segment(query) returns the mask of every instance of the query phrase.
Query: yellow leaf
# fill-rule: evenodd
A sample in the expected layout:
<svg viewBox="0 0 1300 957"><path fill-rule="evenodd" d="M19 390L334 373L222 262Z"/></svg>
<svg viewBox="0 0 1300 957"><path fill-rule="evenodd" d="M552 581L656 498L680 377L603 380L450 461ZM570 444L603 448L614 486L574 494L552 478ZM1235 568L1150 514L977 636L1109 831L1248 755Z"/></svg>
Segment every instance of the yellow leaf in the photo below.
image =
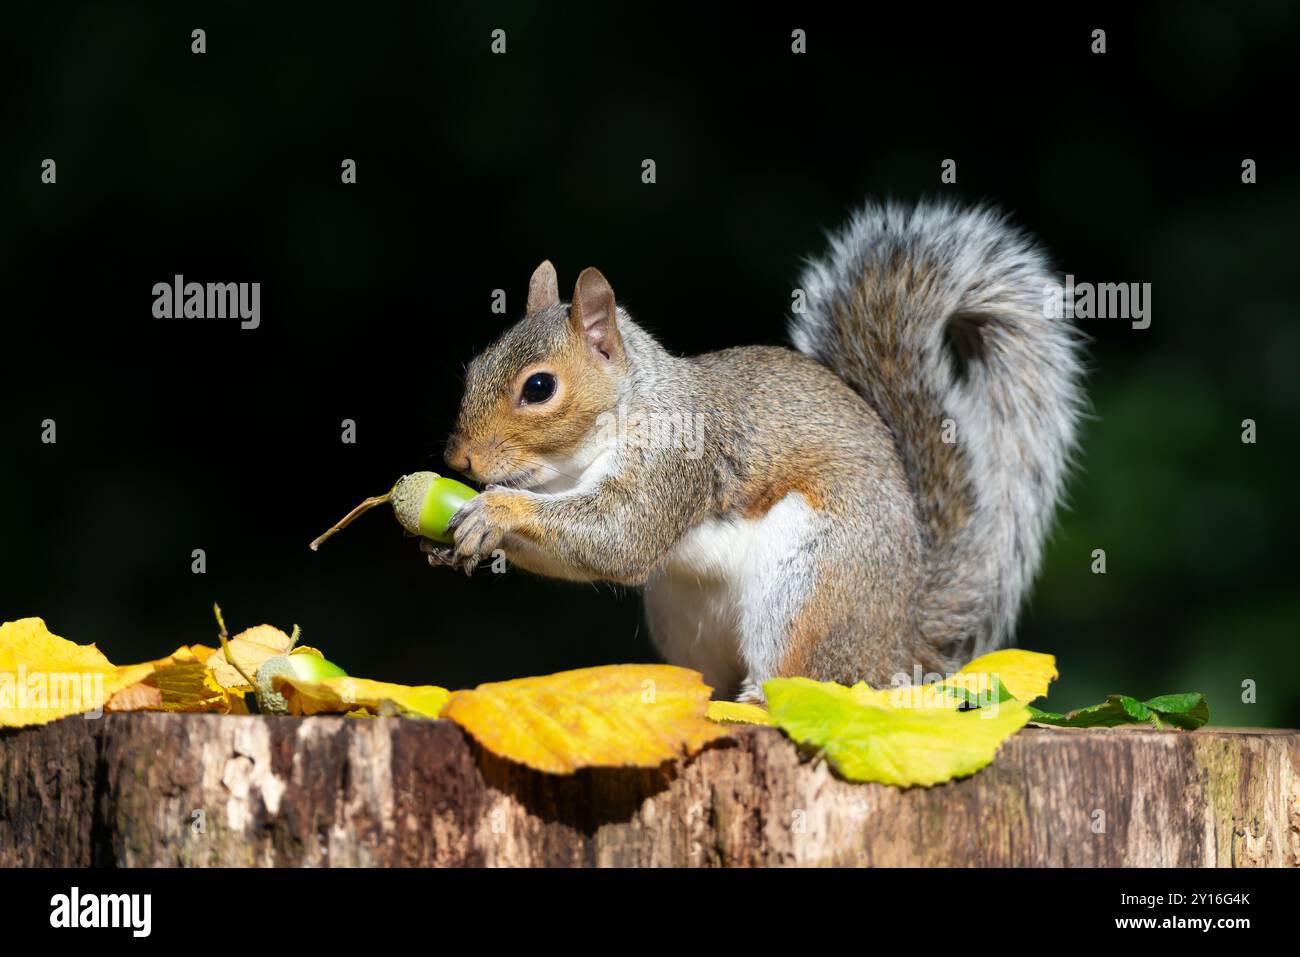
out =
<svg viewBox="0 0 1300 957"><path fill-rule="evenodd" d="M708 702L707 714L708 720L723 723L771 725L771 721L766 710L758 705L746 703L718 700Z"/></svg>
<svg viewBox="0 0 1300 957"><path fill-rule="evenodd" d="M114 694L138 682L153 670L152 664L116 667L93 645L80 645L51 634L41 618L26 618L0 625L0 726L20 726L46 723L65 716L101 710Z"/></svg>
<svg viewBox="0 0 1300 957"><path fill-rule="evenodd" d="M979 657L959 670L964 674L987 674L996 676L1004 687L1016 700L1027 703L1047 694L1049 684L1059 676L1054 656L1017 649L1003 649Z"/></svg>
<svg viewBox="0 0 1300 957"><path fill-rule="evenodd" d="M293 646L293 639L281 630L265 623L245 630L229 640L232 655L236 663L251 677L255 677L258 669L269 658L289 653ZM245 692L254 690L231 664L223 650L218 649L207 657L206 662L219 685L228 691Z"/></svg>
<svg viewBox="0 0 1300 957"><path fill-rule="evenodd" d="M201 662L206 664L209 658L220 649L208 646L196 644L196 645L187 646L185 650L189 652Z"/></svg>
<svg viewBox="0 0 1300 957"><path fill-rule="evenodd" d="M140 682L117 692L109 698L105 705L105 710L111 712L157 711L163 709L163 694L158 688Z"/></svg>
<svg viewBox="0 0 1300 957"><path fill-rule="evenodd" d="M349 713L362 708L375 714L399 714L414 717L437 718L452 694L446 689L435 686L409 686L351 677L335 677L313 682L285 675L272 677L273 688L286 696L291 713L310 715L318 713Z"/></svg>
<svg viewBox="0 0 1300 957"><path fill-rule="evenodd" d="M242 692L222 688L227 700L225 707L226 713L237 714L248 714L249 711ZM197 660L206 665L214 654L220 653L221 649L198 644L188 646L185 650L192 654ZM211 672L205 679L205 684L209 682L217 687L222 687Z"/></svg>
<svg viewBox="0 0 1300 957"><path fill-rule="evenodd" d="M666 665L623 665L580 669L551 675L481 685L473 690L455 692L441 716L455 721L491 752L547 773L568 774L585 767L610 766L656 767L669 760L694 753L706 743L727 733L726 728L706 719L710 691L697 672Z"/></svg>
<svg viewBox="0 0 1300 957"><path fill-rule="evenodd" d="M139 682L113 695L107 703L106 710L117 712L136 711L247 713L241 694L227 691L218 684L213 674L191 648L181 647L171 656L136 667L150 669ZM195 645L201 653L206 651L205 658L210 656L210 650Z"/></svg>
<svg viewBox="0 0 1300 957"><path fill-rule="evenodd" d="M851 780L871 781L902 786L928 786L973 773L991 762L1000 744L1030 719L1026 705L1010 700L980 710L962 711L946 708L880 706L875 692L863 685L853 688L801 678L771 679L763 685L773 722L798 743L817 749L843 776Z"/></svg>
<svg viewBox="0 0 1300 957"><path fill-rule="evenodd" d="M228 713L232 711L232 698L238 698L242 707L242 695L231 695L219 683L210 669L189 648L180 648L173 656L159 663L154 672L145 680L145 684L158 688L162 694L162 710L174 712L209 712Z"/></svg>
<svg viewBox="0 0 1300 957"><path fill-rule="evenodd" d="M963 683L953 677L944 682L915 685L906 685L884 689L873 689L862 681L848 689L854 700L861 704L888 709L941 710L957 710L967 698L953 687L962 687ZM977 681L969 680L967 684L976 685ZM973 680L977 676L965 676Z"/></svg>

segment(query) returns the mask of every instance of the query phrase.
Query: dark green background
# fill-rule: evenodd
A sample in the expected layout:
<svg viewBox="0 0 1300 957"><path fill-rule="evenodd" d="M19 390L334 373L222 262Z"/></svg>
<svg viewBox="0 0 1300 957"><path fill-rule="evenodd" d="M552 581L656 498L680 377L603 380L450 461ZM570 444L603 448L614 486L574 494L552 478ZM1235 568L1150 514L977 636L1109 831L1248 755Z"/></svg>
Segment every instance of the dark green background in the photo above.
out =
<svg viewBox="0 0 1300 957"><path fill-rule="evenodd" d="M88 3L6 10L4 150L0 158L0 260L5 267L0 553L0 617L44 616L54 631L129 662L215 637L209 605L220 599L232 626L292 623L355 675L457 686L581 665L652 658L635 595L514 575L463 577L431 568L391 520L376 514L313 555L305 544L352 504L405 472L436 463L457 402L461 365L503 325L489 310L493 288L506 288L516 315L533 265L551 257L567 289L582 266L599 265L631 312L679 353L779 339L801 257L821 250L824 232L867 196L986 198L1012 211L1080 281L1153 283L1153 326L1140 332L1117 320L1088 322L1093 410L1071 494L1020 632L1020 645L1057 654L1063 675L1048 704L1062 710L1116 692L1207 691L1217 723L1300 725L1294 495L1299 338L1294 283L1300 196L1290 147L1296 14L1283 3L1232 8L1170 2L1137 14L980 13L961 20L926 9L914 21L732 6L324 5L227 4L218 9ZM261 281L262 326L153 320L151 286L179 272L196 281ZM809 54L789 53L791 28L809 30ZM358 161L358 185L339 184L343 157ZM489 32L507 30L508 55L489 54ZM57 186L38 182L43 158L58 160ZM1108 29L1108 53L1089 53L1092 28ZM207 549L208 574L190 574L190 550ZM940 185L939 165L956 158L959 184ZM190 54L192 28L207 29L208 54ZM1242 158L1258 161L1259 184L1240 183ZM358 421L358 444L339 442L341 419ZM1107 550L1108 574L1090 574L1092 549ZM639 182L644 157L658 161L658 184ZM57 420L58 445L38 441L45 417ZM1240 703L1242 680L1258 681L1258 704ZM1241 444L1242 419L1258 422L1258 444Z"/></svg>

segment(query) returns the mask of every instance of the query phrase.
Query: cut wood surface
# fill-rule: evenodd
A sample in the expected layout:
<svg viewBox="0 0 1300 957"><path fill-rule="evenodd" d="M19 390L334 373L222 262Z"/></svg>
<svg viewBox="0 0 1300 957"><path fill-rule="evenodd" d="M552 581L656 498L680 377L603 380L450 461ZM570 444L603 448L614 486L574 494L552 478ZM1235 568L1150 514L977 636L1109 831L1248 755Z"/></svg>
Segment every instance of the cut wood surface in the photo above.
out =
<svg viewBox="0 0 1300 957"><path fill-rule="evenodd" d="M1300 732L1208 729L1190 733L1137 730L1024 730L1006 743L992 766L967 779L926 790L848 783L772 728L742 727L691 760L653 770L599 769L560 778L529 770L487 754L451 722L381 719L244 717L138 713L67 719L41 727L0 731L0 865L202 865L327 866L363 865L646 866L786 865L1299 866L1300 862Z"/></svg>

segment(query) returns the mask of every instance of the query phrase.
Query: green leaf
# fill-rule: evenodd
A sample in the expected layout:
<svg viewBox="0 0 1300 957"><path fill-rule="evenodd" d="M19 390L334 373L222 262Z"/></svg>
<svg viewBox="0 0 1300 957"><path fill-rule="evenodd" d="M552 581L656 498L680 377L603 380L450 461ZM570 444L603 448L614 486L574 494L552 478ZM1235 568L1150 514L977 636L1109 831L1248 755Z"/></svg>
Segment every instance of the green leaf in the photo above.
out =
<svg viewBox="0 0 1300 957"><path fill-rule="evenodd" d="M1159 696L1143 702L1126 695L1109 695L1105 702L1065 713L1049 712L1030 706L1031 719L1037 723L1070 728L1113 727L1128 724L1150 723L1159 729L1164 722L1185 730L1194 730L1209 721L1208 704L1203 694L1194 692Z"/></svg>
<svg viewBox="0 0 1300 957"><path fill-rule="evenodd" d="M1193 730L1209 722L1210 715L1208 702L1203 693L1195 692L1164 695L1149 699L1146 703L1147 707L1157 714L1166 722L1186 730Z"/></svg>
<svg viewBox="0 0 1300 957"><path fill-rule="evenodd" d="M772 722L799 744L814 748L845 778L904 786L928 786L976 772L992 761L1000 745L1031 718L1027 706L1015 700L976 710L960 711L947 707L889 706L890 694L860 686L850 689L838 684L802 678L771 679L763 685ZM914 700L907 696L896 696L899 701Z"/></svg>
<svg viewBox="0 0 1300 957"><path fill-rule="evenodd" d="M987 691L972 689L952 681L944 681L936 683L935 688L946 692L958 701L964 702L974 707L986 707L993 703L1001 703L1015 698L996 675L990 675Z"/></svg>

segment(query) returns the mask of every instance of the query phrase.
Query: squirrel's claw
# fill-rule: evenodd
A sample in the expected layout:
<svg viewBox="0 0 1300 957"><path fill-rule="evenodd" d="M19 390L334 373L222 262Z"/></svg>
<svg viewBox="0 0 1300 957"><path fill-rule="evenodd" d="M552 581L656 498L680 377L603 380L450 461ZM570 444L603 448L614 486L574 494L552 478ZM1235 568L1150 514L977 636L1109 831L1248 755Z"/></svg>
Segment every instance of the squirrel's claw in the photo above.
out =
<svg viewBox="0 0 1300 957"><path fill-rule="evenodd" d="M458 509L447 522L446 529L446 533L454 536L456 531L464 521L470 511L468 507L475 501L472 499Z"/></svg>
<svg viewBox="0 0 1300 957"><path fill-rule="evenodd" d="M427 555L429 564L433 566L450 566L453 562L453 552L452 548L422 537L420 544L421 551Z"/></svg>
<svg viewBox="0 0 1300 957"><path fill-rule="evenodd" d="M504 536L504 529L495 523L487 495L482 495L462 506L447 525L454 539L450 563L462 570L470 576L482 559L490 555L500 544Z"/></svg>

